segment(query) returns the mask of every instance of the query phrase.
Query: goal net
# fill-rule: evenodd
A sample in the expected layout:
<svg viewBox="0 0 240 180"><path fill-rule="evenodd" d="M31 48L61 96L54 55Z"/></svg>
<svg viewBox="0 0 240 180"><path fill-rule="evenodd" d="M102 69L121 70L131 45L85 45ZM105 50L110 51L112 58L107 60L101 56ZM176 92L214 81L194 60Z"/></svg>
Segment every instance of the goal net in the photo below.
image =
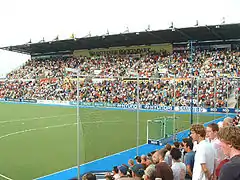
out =
<svg viewBox="0 0 240 180"><path fill-rule="evenodd" d="M150 120L147 121L147 143L152 144L163 145L170 141L176 140L175 135L178 131L178 127L176 125L176 121L174 121L178 118L174 116L164 116L160 117Z"/></svg>

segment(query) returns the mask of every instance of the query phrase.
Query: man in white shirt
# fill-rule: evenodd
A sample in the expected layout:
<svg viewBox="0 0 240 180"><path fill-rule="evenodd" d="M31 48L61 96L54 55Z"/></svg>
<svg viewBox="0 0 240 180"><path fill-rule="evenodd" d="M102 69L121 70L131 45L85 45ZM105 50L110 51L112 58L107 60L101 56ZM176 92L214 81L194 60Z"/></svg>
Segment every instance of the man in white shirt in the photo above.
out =
<svg viewBox="0 0 240 180"><path fill-rule="evenodd" d="M215 156L216 162L215 167L217 167L222 160L225 159L225 156L221 148L220 140L217 138L217 134L219 130L218 124L214 123L212 123L208 125L206 129L206 136L209 140L212 145L215 152Z"/></svg>
<svg viewBox="0 0 240 180"><path fill-rule="evenodd" d="M214 172L215 154L214 150L211 144L205 140L206 132L204 126L199 124L195 124L190 127L191 134L192 140L198 142L198 145L197 150L195 156L195 160L194 164L192 180L210 180L212 177Z"/></svg>

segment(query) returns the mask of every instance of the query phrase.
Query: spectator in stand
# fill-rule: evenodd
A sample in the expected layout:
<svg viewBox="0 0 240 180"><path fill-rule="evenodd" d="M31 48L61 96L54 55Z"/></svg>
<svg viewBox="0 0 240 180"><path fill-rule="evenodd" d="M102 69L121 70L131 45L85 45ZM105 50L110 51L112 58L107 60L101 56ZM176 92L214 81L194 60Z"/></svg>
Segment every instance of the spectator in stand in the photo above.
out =
<svg viewBox="0 0 240 180"><path fill-rule="evenodd" d="M141 164L141 157L139 156L135 156L135 158L133 159L135 159L137 164Z"/></svg>
<svg viewBox="0 0 240 180"><path fill-rule="evenodd" d="M180 145L180 143L178 142L174 142L173 144L173 148L175 148L179 149Z"/></svg>
<svg viewBox="0 0 240 180"><path fill-rule="evenodd" d="M6 84L0 84L0 96L5 97L9 96L12 98L19 98L23 97L25 99L29 98L47 100L76 100L76 83L77 82L60 78L46 78L43 80L28 80L27 82L23 82L13 81ZM135 91L137 86L137 82L132 80L132 81L125 82L115 78L115 80L105 80L98 82L85 81L80 84L80 97L82 101L87 102L98 102L121 103L136 103ZM142 81L140 85L140 101L142 104L155 105L168 106L173 105L172 99L174 95L173 90L173 86L170 81L156 80L151 81ZM190 86L189 81L182 81L182 85L176 87L176 106L190 106ZM207 101L205 96L208 96L209 91L207 90L199 93L205 97L199 97L200 100L198 104L196 100L193 101L195 106L199 105L207 107L212 105L213 99L207 99ZM206 88L210 88L212 86L208 84ZM218 94L221 99L222 99L222 95ZM197 92L197 87L193 90ZM202 87L201 83L198 87ZM194 97L195 99L198 97Z"/></svg>
<svg viewBox="0 0 240 180"><path fill-rule="evenodd" d="M171 148L176 148L180 150L182 155L181 158L182 163L183 162L184 152L183 147L182 149L181 143L180 143L176 141L176 142L173 143L173 147Z"/></svg>
<svg viewBox="0 0 240 180"><path fill-rule="evenodd" d="M230 159L230 161L224 164L221 169L220 172L219 180L239 180L240 178L240 132L240 128L236 127L224 127L218 132L218 136L220 140L221 144L221 147L225 155L229 157Z"/></svg>
<svg viewBox="0 0 240 180"><path fill-rule="evenodd" d="M129 167L135 166L134 165L134 160L133 159L129 159L128 162Z"/></svg>
<svg viewBox="0 0 240 180"><path fill-rule="evenodd" d="M172 165L172 158L170 154L171 148L172 148L170 144L166 144L165 148L167 151L165 157L165 159L164 159L167 164L171 167Z"/></svg>
<svg viewBox="0 0 240 180"><path fill-rule="evenodd" d="M120 178L123 179L127 179L130 177L127 176L128 168L126 166L122 165L119 167L118 166L119 174Z"/></svg>
<svg viewBox="0 0 240 180"><path fill-rule="evenodd" d="M164 161L165 155L167 151L165 148L155 152L153 156L153 161L156 167L156 178L162 178L162 180L173 180L173 174L172 170L168 164Z"/></svg>
<svg viewBox="0 0 240 180"><path fill-rule="evenodd" d="M144 170L145 168L145 164L142 164L141 162L142 160L140 156L136 156L135 158L136 162L136 164L140 164L141 165Z"/></svg>
<svg viewBox="0 0 240 180"><path fill-rule="evenodd" d="M144 174L144 170L141 165L140 167L140 164L135 164L132 168L132 175L133 179L137 180L141 180Z"/></svg>
<svg viewBox="0 0 240 180"><path fill-rule="evenodd" d="M188 79L191 74L191 69L187 54L183 53L162 54L112 55L103 55L100 57L77 57L41 59L30 60L17 70L9 73L6 77L11 80L0 84L0 99L5 97L29 99L73 101L76 100L76 82L73 80L75 76L65 72L65 68L77 68L81 70L81 75L85 75L96 76L101 79L96 82L91 81L91 77L80 83L80 99L84 102L132 103L136 103L137 100L134 92L136 92L137 82L133 80L125 82L115 77L122 76L132 77L132 74L139 70L139 75L146 78L158 76L158 71L162 69L165 73L159 76L167 79L159 79L142 81L140 84L140 103L149 105L172 106L175 91L175 106L190 106L191 102L191 81ZM230 75L239 76L240 72L240 68L237 66L240 59L239 53L231 52L211 51L197 51L193 60L194 74L199 77L206 78L198 82L195 80L193 85L194 95L193 100L194 106L211 107L222 107L226 105L228 97L236 85L234 81L227 80L220 77L221 73ZM173 80L170 78L174 77L183 79L176 82L176 89L174 90ZM216 77L216 93L214 93L214 80L206 77Z"/></svg>
<svg viewBox="0 0 240 180"><path fill-rule="evenodd" d="M234 126L238 126L240 121L240 114L238 114L234 117L233 122L233 124Z"/></svg>
<svg viewBox="0 0 240 180"><path fill-rule="evenodd" d="M194 163L195 156L195 152L193 150L193 144L192 139L188 138L184 138L186 139L183 139L183 143L184 149L186 153L184 157L184 162L186 166L186 178L187 180L191 180L192 178Z"/></svg>
<svg viewBox="0 0 240 180"><path fill-rule="evenodd" d="M145 171L144 180L155 180L156 169L154 164L153 163L152 157L151 156L147 156L146 165L147 167Z"/></svg>
<svg viewBox="0 0 240 180"><path fill-rule="evenodd" d="M120 178L119 171L117 166L114 166L112 172L113 174L113 178L116 180Z"/></svg>
<svg viewBox="0 0 240 180"><path fill-rule="evenodd" d="M82 178L84 180L96 180L96 175L95 175L91 173L89 173L85 174Z"/></svg>
<svg viewBox="0 0 240 180"><path fill-rule="evenodd" d="M132 174L132 170L131 169L134 165L134 160L133 159L129 159L128 162L129 167L128 171L130 175Z"/></svg>
<svg viewBox="0 0 240 180"><path fill-rule="evenodd" d="M186 166L185 164L181 162L182 153L181 153L180 149L176 148L172 148L170 153L173 159L173 163L171 167L172 168L174 180L185 180L186 172Z"/></svg>
<svg viewBox="0 0 240 180"><path fill-rule="evenodd" d="M209 140L212 145L215 152L215 167L217 167L222 160L225 159L225 156L221 148L219 139L217 138L217 134L219 130L219 128L217 124L216 123L212 123L208 125L206 129L206 136Z"/></svg>
<svg viewBox="0 0 240 180"><path fill-rule="evenodd" d="M145 165L146 164L146 160L147 156L146 155L142 155L141 158L141 164Z"/></svg>
<svg viewBox="0 0 240 180"><path fill-rule="evenodd" d="M215 159L215 153L213 148L211 144L205 140L206 132L204 126L199 124L193 124L190 129L191 133L191 136L193 140L198 142L198 145L197 150L195 156L195 160L194 164L192 180L207 180L213 178Z"/></svg>
<svg viewBox="0 0 240 180"><path fill-rule="evenodd" d="M223 127L233 126L233 118L229 117L226 117L223 122Z"/></svg>

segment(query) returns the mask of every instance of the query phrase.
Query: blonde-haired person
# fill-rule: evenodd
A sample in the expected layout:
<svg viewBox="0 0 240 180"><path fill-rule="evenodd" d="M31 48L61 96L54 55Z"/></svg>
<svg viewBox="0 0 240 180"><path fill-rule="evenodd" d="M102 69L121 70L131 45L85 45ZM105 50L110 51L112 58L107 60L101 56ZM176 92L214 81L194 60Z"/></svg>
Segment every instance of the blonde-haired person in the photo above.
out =
<svg viewBox="0 0 240 180"><path fill-rule="evenodd" d="M233 118L229 117L226 117L223 121L222 127L234 126L233 125Z"/></svg>
<svg viewBox="0 0 240 180"><path fill-rule="evenodd" d="M135 166L134 165L134 160L133 159L129 159L128 162L129 167Z"/></svg>

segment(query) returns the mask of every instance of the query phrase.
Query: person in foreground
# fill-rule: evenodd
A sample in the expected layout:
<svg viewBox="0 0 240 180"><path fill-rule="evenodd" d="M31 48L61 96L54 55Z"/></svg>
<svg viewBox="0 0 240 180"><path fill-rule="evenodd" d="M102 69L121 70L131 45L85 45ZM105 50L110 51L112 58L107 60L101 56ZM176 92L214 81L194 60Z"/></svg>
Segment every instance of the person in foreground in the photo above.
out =
<svg viewBox="0 0 240 180"><path fill-rule="evenodd" d="M236 127L223 127L218 133L218 138L220 139L222 151L224 152L224 154L230 158L230 161L224 164L221 169L220 172L219 180L240 180L240 128Z"/></svg>
<svg viewBox="0 0 240 180"><path fill-rule="evenodd" d="M192 140L198 142L198 146L196 151L194 165L193 171L192 180L210 180L213 178L215 159L215 154L214 150L212 146L209 142L205 140L206 132L204 126L200 124L193 124L190 129L191 133Z"/></svg>

